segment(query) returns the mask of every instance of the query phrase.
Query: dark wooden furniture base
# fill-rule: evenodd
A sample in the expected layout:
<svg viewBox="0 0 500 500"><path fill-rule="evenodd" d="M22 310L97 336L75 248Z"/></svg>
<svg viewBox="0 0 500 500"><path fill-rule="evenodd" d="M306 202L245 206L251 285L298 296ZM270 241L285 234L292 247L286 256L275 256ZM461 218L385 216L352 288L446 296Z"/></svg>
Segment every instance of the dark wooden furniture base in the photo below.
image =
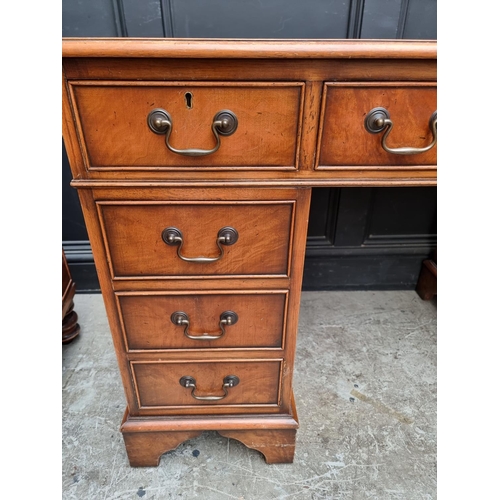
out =
<svg viewBox="0 0 500 500"><path fill-rule="evenodd" d="M267 463L292 463L294 457L296 432L299 426L294 401L293 402L293 415L216 416L190 417L131 417L127 408L120 429L123 435L130 465L134 467L151 467L158 466L162 455L167 452L175 449L183 442L198 436L205 431L216 431L222 436L240 441L249 448L254 449L262 453Z"/></svg>
<svg viewBox="0 0 500 500"><path fill-rule="evenodd" d="M435 252L431 259L427 259L423 261L419 277L416 288L416 292L422 300L430 300L437 295L437 256Z"/></svg>

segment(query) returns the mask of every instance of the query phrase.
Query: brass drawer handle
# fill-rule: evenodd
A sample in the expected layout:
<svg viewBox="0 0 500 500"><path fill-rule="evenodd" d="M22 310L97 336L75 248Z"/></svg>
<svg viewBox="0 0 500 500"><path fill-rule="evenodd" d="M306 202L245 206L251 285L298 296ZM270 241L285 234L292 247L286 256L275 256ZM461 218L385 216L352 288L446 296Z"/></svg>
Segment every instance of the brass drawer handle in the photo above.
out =
<svg viewBox="0 0 500 500"><path fill-rule="evenodd" d="M229 375L224 378L222 388L225 394L221 396L199 396L195 394L196 386L196 382L194 378L190 376L183 376L179 381L180 385L186 388L191 388L191 395L194 399L204 401L216 401L224 399L228 394L228 388L234 387L239 384L239 378L233 375Z"/></svg>
<svg viewBox="0 0 500 500"><path fill-rule="evenodd" d="M215 115L212 124L212 130L216 140L216 144L214 148L209 150L199 149L194 148L181 150L177 149L170 145L169 140L173 127L171 118L168 112L160 108L152 110L148 115L147 120L149 128L155 133L161 135L165 134L165 142L168 149L174 153L185 156L205 156L216 152L220 146L220 136L228 136L232 134L237 130L238 122L236 115L230 110L221 110Z"/></svg>
<svg viewBox="0 0 500 500"><path fill-rule="evenodd" d="M187 338L195 340L215 340L219 339L225 335L225 326L231 326L238 322L238 315L232 311L226 311L221 314L219 324L220 332L216 335L205 333L200 334L202 335L191 335L188 330L190 325L189 318L185 312L178 311L171 314L171 320L175 325L184 326L184 334Z"/></svg>
<svg viewBox="0 0 500 500"><path fill-rule="evenodd" d="M393 123L387 110L382 107L378 107L372 109L367 115L364 122L365 128L369 133L376 134L386 130L382 138L381 144L384 150L389 153L403 155L411 155L423 153L428 151L434 147L437 141L437 110L432 114L429 121L429 126L433 137L431 142L428 146L421 148L408 147L392 148L386 145L386 141L393 127Z"/></svg>
<svg viewBox="0 0 500 500"><path fill-rule="evenodd" d="M216 257L186 257L181 254L181 250L184 242L182 234L180 230L174 227L167 227L162 232L162 240L168 245L178 245L177 254L182 260L187 262L208 263L220 260L224 256L224 251L221 245L232 245L237 242L239 236L237 230L231 227L224 227L220 229L217 236L216 243L221 253Z"/></svg>

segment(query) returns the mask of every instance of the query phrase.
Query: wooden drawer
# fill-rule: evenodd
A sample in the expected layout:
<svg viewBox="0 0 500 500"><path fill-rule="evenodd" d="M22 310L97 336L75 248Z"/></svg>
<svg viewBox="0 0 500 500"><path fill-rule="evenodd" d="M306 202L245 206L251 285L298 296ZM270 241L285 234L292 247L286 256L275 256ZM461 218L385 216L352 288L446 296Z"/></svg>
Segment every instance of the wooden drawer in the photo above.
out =
<svg viewBox="0 0 500 500"><path fill-rule="evenodd" d="M172 292L166 293L117 294L120 315L127 344L129 350L232 348L281 348L283 343L288 291L249 292L241 291L220 293ZM181 325L177 322L179 318L185 320ZM221 337L211 340L206 339L210 337ZM190 337L200 337L200 341Z"/></svg>
<svg viewBox="0 0 500 500"><path fill-rule="evenodd" d="M88 170L129 170L194 169L199 170L244 168L259 169L296 169L302 112L304 84L299 82L279 83L142 82L69 81L71 100L76 117L77 129ZM219 151L203 156L187 156L167 150L166 135L153 133L148 124L148 114L155 109L163 109L171 118L170 146L178 150L194 149L211 150L216 146L216 138L212 129L214 118L219 111L228 110L235 114L238 128L229 136L221 136Z"/></svg>
<svg viewBox="0 0 500 500"><path fill-rule="evenodd" d="M234 361L203 361L169 362L135 361L130 362L136 390L138 405L139 409L143 409L163 407L222 406L252 405L273 406L279 405L280 397L280 388L281 360L236 360ZM238 378L238 384L227 388L227 396L218 400L199 400L194 398L192 392L194 388L181 385L180 381L182 377L192 377L195 382L194 395L201 398L224 396L224 379L229 376L234 376Z"/></svg>
<svg viewBox="0 0 500 500"><path fill-rule="evenodd" d="M433 113L437 110L436 83L328 83L324 85L320 141L318 147L318 169L340 166L372 167L388 165L435 165L437 161L437 145L428 151L423 153L408 155L389 153L382 148L381 141L386 130L375 134L369 133L365 127L365 118L372 109L382 107L388 111L393 127L387 136L386 145L391 148L411 147L422 148L432 143L432 133L429 126L429 121Z"/></svg>
<svg viewBox="0 0 500 500"><path fill-rule="evenodd" d="M116 278L209 276L219 277L244 275L285 276L289 274L290 249L296 200L268 200L264 201L234 201L166 202L145 201L97 202L98 211L112 277ZM221 259L211 262L194 262L182 260L178 253L184 258ZM217 243L221 234L231 235L230 244ZM171 245L166 243L170 234L181 234ZM238 233L236 238L233 229Z"/></svg>

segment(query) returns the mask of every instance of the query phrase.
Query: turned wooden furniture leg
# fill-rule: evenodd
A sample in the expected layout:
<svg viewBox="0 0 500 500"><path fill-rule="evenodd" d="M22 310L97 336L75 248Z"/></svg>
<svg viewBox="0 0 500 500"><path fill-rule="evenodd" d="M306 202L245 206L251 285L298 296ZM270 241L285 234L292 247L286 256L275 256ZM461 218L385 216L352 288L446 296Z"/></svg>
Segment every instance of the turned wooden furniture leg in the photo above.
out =
<svg viewBox="0 0 500 500"><path fill-rule="evenodd" d="M429 300L437 295L437 256L434 254L431 259L427 259L423 261L419 277L416 288L416 291L422 300Z"/></svg>
<svg viewBox="0 0 500 500"><path fill-rule="evenodd" d="M73 298L76 290L76 286L71 276L64 252L63 250L62 255L62 343L66 344L70 342L79 335L80 330L77 313L73 310L74 306Z"/></svg>
<svg viewBox="0 0 500 500"><path fill-rule="evenodd" d="M66 344L70 342L79 335L80 329L80 325L76 322L78 321L78 317L77 313L73 310L74 306L74 302L72 300L69 305L69 309L62 321L62 343Z"/></svg>
<svg viewBox="0 0 500 500"><path fill-rule="evenodd" d="M254 449L262 453L264 456L266 463L270 464L281 463L292 463L294 458L296 431L295 429L281 429L279 430L219 430L218 433L225 437L235 439L239 441L249 448Z"/></svg>

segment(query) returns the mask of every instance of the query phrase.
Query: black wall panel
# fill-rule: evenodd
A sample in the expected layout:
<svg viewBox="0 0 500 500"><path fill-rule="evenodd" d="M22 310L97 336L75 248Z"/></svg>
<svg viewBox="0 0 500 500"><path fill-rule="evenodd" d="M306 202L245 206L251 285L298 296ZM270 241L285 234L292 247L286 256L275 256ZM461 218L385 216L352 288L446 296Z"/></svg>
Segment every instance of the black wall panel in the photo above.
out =
<svg viewBox="0 0 500 500"><path fill-rule="evenodd" d="M123 12L122 23L124 36L133 37L145 37L158 38L171 36L170 25L170 17L167 10L164 14L162 2L158 0L144 0L140 1L134 0L122 0L122 14Z"/></svg>
<svg viewBox="0 0 500 500"><path fill-rule="evenodd" d="M437 39L437 0L411 0L408 4L406 16L404 18L404 34L403 38L410 39Z"/></svg>
<svg viewBox="0 0 500 500"><path fill-rule="evenodd" d="M437 239L436 202L436 187L410 187L406 188L314 188L312 200L303 288L308 290L323 289L413 289L417 281L421 263L436 246Z"/></svg>
<svg viewBox="0 0 500 500"><path fill-rule="evenodd" d="M62 0L62 35L68 37L109 37L124 36L121 27L121 18L119 10L120 6L118 1L112 0Z"/></svg>
<svg viewBox="0 0 500 500"><path fill-rule="evenodd" d="M400 30L400 17L402 0L364 0L364 7L361 34L360 38L371 39L377 38L390 39L398 38L398 33Z"/></svg>
<svg viewBox="0 0 500 500"><path fill-rule="evenodd" d="M189 38L306 38L343 38L347 36L350 2L335 0L315 0L301 1L279 0L254 1L242 0L214 0L210 2L200 2L196 0L171 0L174 36Z"/></svg>

